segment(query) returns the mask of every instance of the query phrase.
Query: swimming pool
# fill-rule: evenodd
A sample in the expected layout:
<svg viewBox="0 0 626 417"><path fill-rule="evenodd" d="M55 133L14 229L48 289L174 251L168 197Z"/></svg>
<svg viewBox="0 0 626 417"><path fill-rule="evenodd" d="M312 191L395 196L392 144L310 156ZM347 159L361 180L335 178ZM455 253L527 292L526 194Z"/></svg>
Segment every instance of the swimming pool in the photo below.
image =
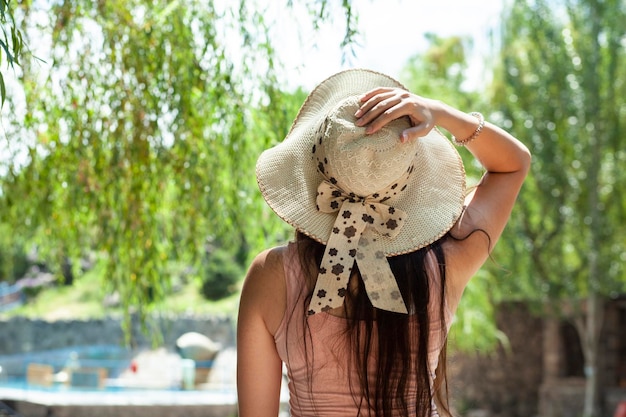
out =
<svg viewBox="0 0 626 417"><path fill-rule="evenodd" d="M142 356L142 352L132 351L114 346L90 346L20 355L0 356L0 366L4 367L0 379L0 400L9 403L19 414L30 415L84 416L147 417L188 417L203 416L230 417L236 414L237 398L235 384L236 351L233 347L222 350L215 359L208 383L196 389L187 390L171 382L176 373L168 369L166 358L175 359L175 354L161 354ZM55 375L61 371L74 351L81 364L107 368L113 377L107 378L104 387L78 387L59 382L44 386L29 383L25 376L25 364L31 361L43 361L53 368ZM138 360L138 369L133 374L131 364ZM39 407L37 414L27 412L33 407ZM159 384L149 385L150 379L160 380ZM132 380L131 376L141 376L142 372L144 377Z"/></svg>
<svg viewBox="0 0 626 417"><path fill-rule="evenodd" d="M164 349L150 350L132 350L113 345L100 345L96 346L77 346L61 349L0 356L0 387L19 389L36 389L46 391L118 391L132 389L156 389L167 390L194 389L199 385L207 382L207 378L213 367L213 362L194 362L180 357L177 353L169 352Z"/></svg>

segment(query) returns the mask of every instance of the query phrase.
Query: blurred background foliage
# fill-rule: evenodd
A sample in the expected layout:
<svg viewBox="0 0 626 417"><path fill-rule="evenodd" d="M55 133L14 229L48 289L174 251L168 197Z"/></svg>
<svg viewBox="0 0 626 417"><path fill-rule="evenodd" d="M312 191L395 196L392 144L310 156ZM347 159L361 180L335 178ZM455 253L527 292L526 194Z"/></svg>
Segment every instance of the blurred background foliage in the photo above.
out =
<svg viewBox="0 0 626 417"><path fill-rule="evenodd" d="M579 0L575 1L516 1L506 10L490 102L499 115L491 118L524 140L533 153L532 169L519 197L519 202L495 255L511 272L508 280L495 270L491 275L491 287L497 298L522 300L533 303L541 314L566 320L576 327L584 355L586 383L584 416L597 415L599 346L606 301L626 292L626 197L624 193L626 152L626 3L622 0Z"/></svg>
<svg viewBox="0 0 626 417"><path fill-rule="evenodd" d="M253 166L259 152L284 136L298 105L292 95L279 91L274 77L273 50L266 36L266 24L260 12L247 9L245 1L220 8L212 2L67 1L48 6L21 5L14 14L21 17L22 32L29 33L32 22L39 22L32 42L44 42L49 54L45 68L25 60L19 74L27 109L23 114L11 111L4 120L9 158L2 159L2 202L3 252L9 254L17 249L33 252L60 273L59 266L69 258L77 275L81 259L93 255L106 260L102 283L107 292L117 292L125 307L146 318L146 313L166 297L171 288L170 263L183 262L193 269L192 275L206 276L210 247L219 240L221 251L229 251L243 266L251 249L285 237L285 230L257 197ZM9 262L2 264L5 278L12 268ZM7 97L9 103L21 97Z"/></svg>

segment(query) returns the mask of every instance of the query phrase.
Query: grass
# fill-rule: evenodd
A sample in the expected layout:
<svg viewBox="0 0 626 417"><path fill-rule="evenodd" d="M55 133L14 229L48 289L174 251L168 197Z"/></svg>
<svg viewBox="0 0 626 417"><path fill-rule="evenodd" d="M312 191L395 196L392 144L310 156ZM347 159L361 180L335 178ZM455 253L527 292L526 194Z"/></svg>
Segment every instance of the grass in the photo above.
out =
<svg viewBox="0 0 626 417"><path fill-rule="evenodd" d="M239 291L229 297L216 301L208 301L202 296L199 290L199 286L194 284L188 284L175 293L167 297L161 307L165 311L181 314L186 313L221 315L236 316L239 302Z"/></svg>
<svg viewBox="0 0 626 417"><path fill-rule="evenodd" d="M96 267L75 280L73 286L56 286L44 289L30 299L22 306L0 314L0 318L19 316L48 320L84 320L104 317L113 314L121 314L122 310L120 306L111 307L104 304L106 296L102 282L102 270ZM195 314L218 315L235 317L237 312L239 296L238 291L229 297L215 302L204 299L199 290L199 285L192 280L187 284L180 286L160 304L154 307L157 311L178 314Z"/></svg>

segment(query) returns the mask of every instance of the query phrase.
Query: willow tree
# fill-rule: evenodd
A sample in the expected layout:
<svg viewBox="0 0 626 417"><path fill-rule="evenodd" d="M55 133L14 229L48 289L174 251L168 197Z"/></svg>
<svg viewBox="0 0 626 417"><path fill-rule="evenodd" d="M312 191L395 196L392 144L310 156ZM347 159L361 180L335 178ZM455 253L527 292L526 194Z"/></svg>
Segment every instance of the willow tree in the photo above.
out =
<svg viewBox="0 0 626 417"><path fill-rule="evenodd" d="M0 159L0 225L4 236L37 247L41 256L51 262L79 258L93 252L106 260L105 288L118 292L126 311L135 310L142 318L166 295L172 281L169 266L175 260L198 268L210 242L242 251L282 238L284 229L261 201L254 178L254 163L262 148L283 138L298 107L279 87L272 44L263 12L248 7L249 2L116 0L106 1L68 0L44 5L25 3L19 11L27 43L49 52L40 63L24 63L19 74L26 111L12 111L3 121L9 158ZM323 1L310 6L313 20L324 17ZM21 97L8 97L16 110ZM342 10L350 11L349 1Z"/></svg>
<svg viewBox="0 0 626 417"><path fill-rule="evenodd" d="M626 4L621 0L517 1L507 11L503 22L502 41L495 87L495 104L504 125L528 143L534 156L531 172L520 195L518 209L499 248L512 261L512 278L500 283L504 296L540 300L547 312L571 321L578 330L585 361L586 390L584 416L598 416L598 352L604 302L607 298L626 290L626 272L625 268L626 196L619 190L626 180L622 167L626 161L624 122L626 118Z"/></svg>
<svg viewBox="0 0 626 417"><path fill-rule="evenodd" d="M14 5L8 0L0 0L0 29L2 32L0 35L0 64L3 64L6 59L6 68L13 69L19 64L21 55L23 55L24 44L22 34L15 22L13 14L13 9ZM3 105L6 95L6 87L3 74L0 71L0 98Z"/></svg>

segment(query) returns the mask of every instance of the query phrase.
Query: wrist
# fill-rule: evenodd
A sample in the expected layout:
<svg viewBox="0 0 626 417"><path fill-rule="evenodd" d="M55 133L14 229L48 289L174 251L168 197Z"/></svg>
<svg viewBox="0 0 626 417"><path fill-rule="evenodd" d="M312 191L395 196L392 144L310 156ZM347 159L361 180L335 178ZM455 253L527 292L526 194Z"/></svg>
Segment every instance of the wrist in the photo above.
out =
<svg viewBox="0 0 626 417"><path fill-rule="evenodd" d="M484 131L486 122L482 114L477 112L467 113L441 102L433 106L432 112L435 123L438 127L443 128L451 134L453 143L458 146L463 146L467 145L474 140Z"/></svg>
<svg viewBox="0 0 626 417"><path fill-rule="evenodd" d="M485 124L485 120L483 115L478 112L471 112L470 115L476 118L478 123L476 128L472 134L462 139L459 139L453 135L451 139L454 144L458 146L466 146L478 137L483 129Z"/></svg>
<svg viewBox="0 0 626 417"><path fill-rule="evenodd" d="M469 115L439 100L431 100L431 111L435 125L450 132L456 132L459 128L459 124L463 118L469 116Z"/></svg>

